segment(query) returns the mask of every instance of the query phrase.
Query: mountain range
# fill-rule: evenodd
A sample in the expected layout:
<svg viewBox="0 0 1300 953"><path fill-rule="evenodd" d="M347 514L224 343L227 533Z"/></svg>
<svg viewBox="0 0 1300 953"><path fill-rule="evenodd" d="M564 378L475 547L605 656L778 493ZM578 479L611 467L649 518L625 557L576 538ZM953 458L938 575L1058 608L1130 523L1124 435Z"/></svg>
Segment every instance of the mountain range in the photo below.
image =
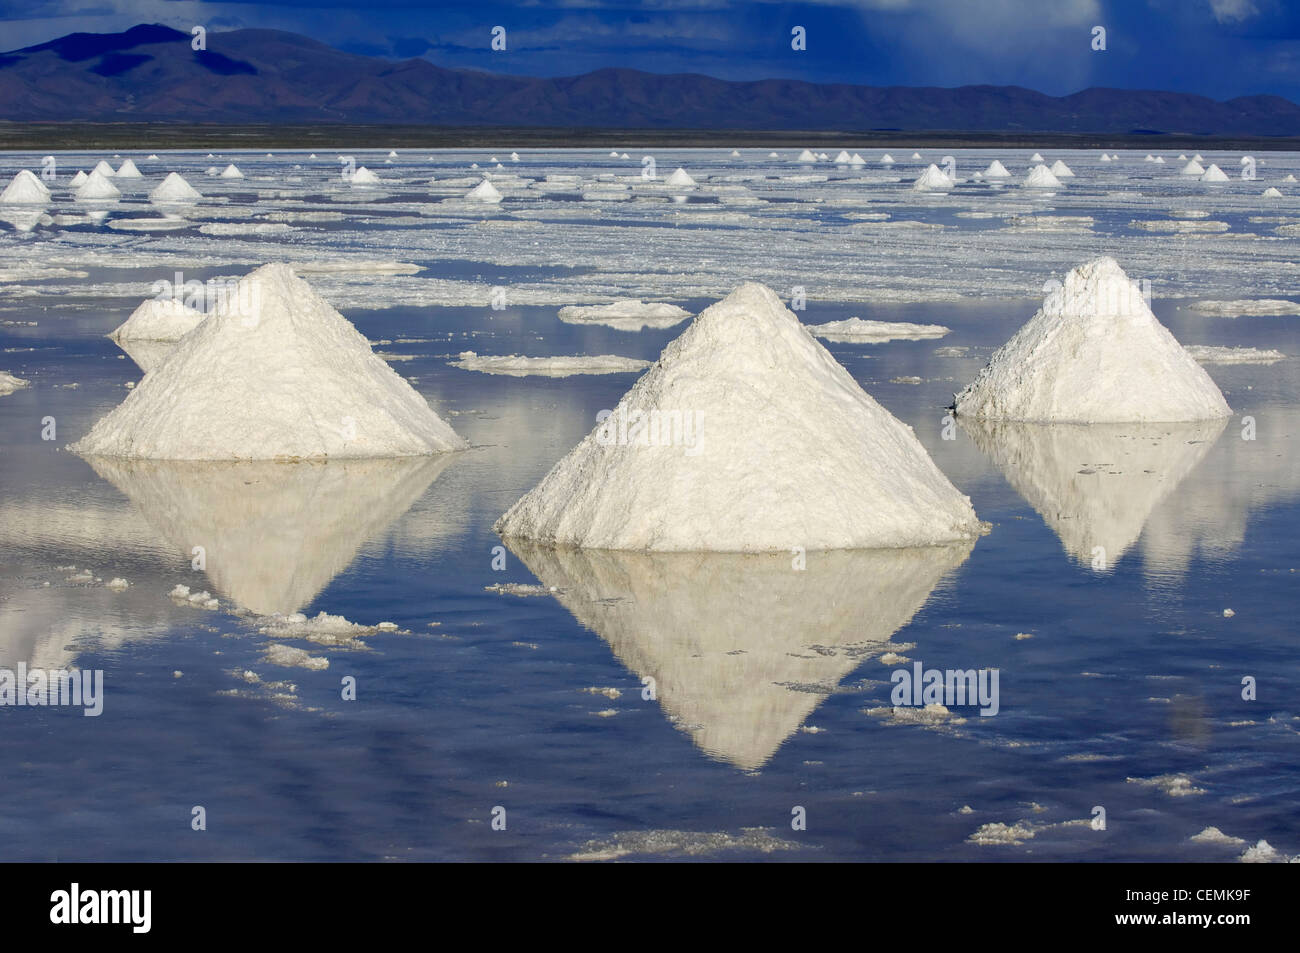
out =
<svg viewBox="0 0 1300 953"><path fill-rule="evenodd" d="M250 29L207 34L207 50L193 51L190 35L155 23L112 34L74 33L49 42L0 54L0 121L25 122L250 124L265 123L686 130L832 130L850 132L958 131L976 133L1156 134L1275 137L1300 136L1300 105L1272 95L1243 96L1222 102L1186 93L1094 88L1058 98L1015 86L885 87L813 83L787 79L730 82L698 74L659 74L611 67L572 77L533 78L440 67L422 58L396 61L344 52L295 33Z"/></svg>

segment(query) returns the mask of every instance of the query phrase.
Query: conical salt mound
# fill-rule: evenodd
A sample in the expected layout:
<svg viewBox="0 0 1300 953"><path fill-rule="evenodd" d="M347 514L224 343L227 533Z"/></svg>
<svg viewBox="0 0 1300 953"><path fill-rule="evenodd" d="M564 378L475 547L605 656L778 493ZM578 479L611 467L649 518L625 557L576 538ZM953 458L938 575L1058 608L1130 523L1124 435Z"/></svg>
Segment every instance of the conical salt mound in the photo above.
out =
<svg viewBox="0 0 1300 953"><path fill-rule="evenodd" d="M121 165L114 175L119 178L143 178L142 174L132 160L128 158Z"/></svg>
<svg viewBox="0 0 1300 953"><path fill-rule="evenodd" d="M1216 384L1152 313L1139 290L1112 258L1104 257L1080 265L1067 274L1063 286L1048 295L1041 309L996 353L974 381L955 398L958 415L989 419L1083 423L1169 422L1219 419L1231 413Z"/></svg>
<svg viewBox="0 0 1300 953"><path fill-rule="evenodd" d="M472 201L494 203L502 201L502 194L494 187L490 181L484 179L481 183L466 194L465 198Z"/></svg>
<svg viewBox="0 0 1300 953"><path fill-rule="evenodd" d="M935 164L930 164L924 173L913 182L912 189L918 191L943 190L951 188L954 183Z"/></svg>
<svg viewBox="0 0 1300 953"><path fill-rule="evenodd" d="M882 164L890 165L888 164L895 164L896 160L889 154L885 153L879 161Z"/></svg>
<svg viewBox="0 0 1300 953"><path fill-rule="evenodd" d="M377 174L362 165L354 171L349 180L352 185L372 185L379 184L381 181Z"/></svg>
<svg viewBox="0 0 1300 953"><path fill-rule="evenodd" d="M92 171L92 173L96 172L106 178L114 177L115 173L111 166L105 160L100 160L96 165Z"/></svg>
<svg viewBox="0 0 1300 953"><path fill-rule="evenodd" d="M691 176L684 169L679 167L667 178L666 182L667 186L678 187L692 186L696 185L696 180Z"/></svg>
<svg viewBox="0 0 1300 953"><path fill-rule="evenodd" d="M78 187L86 182L88 178L88 176L85 171L78 171L70 181L69 185L72 187Z"/></svg>
<svg viewBox="0 0 1300 953"><path fill-rule="evenodd" d="M810 150L804 149L798 157L797 161L802 162L816 162L817 158Z"/></svg>
<svg viewBox="0 0 1300 953"><path fill-rule="evenodd" d="M1229 181L1229 177L1215 164L1211 164L1204 174L1200 177L1200 181L1210 183L1220 183Z"/></svg>
<svg viewBox="0 0 1300 953"><path fill-rule="evenodd" d="M983 173L984 176L990 178L1001 178L1010 177L1010 173L1000 161L995 159L989 165Z"/></svg>
<svg viewBox="0 0 1300 953"><path fill-rule="evenodd" d="M1100 161L1105 162L1109 162L1113 161L1111 156L1103 152L1100 157Z"/></svg>
<svg viewBox="0 0 1300 953"><path fill-rule="evenodd" d="M96 169L88 176L86 181L79 187L74 196L79 200L102 200L119 198L122 194L113 184Z"/></svg>
<svg viewBox="0 0 1300 953"><path fill-rule="evenodd" d="M49 202L51 197L50 191L38 177L29 170L24 169L19 171L0 195L0 204L44 204Z"/></svg>
<svg viewBox="0 0 1300 953"><path fill-rule="evenodd" d="M1283 197L1283 193L1275 187L1269 187L1262 193L1262 197L1275 198L1279 198Z"/></svg>
<svg viewBox="0 0 1300 953"><path fill-rule="evenodd" d="M1030 161L1036 163L1042 163L1045 161L1043 157L1040 153L1036 152L1030 157Z"/></svg>
<svg viewBox="0 0 1300 953"><path fill-rule="evenodd" d="M1063 160L1057 159L1049 169L1057 178L1074 177L1075 175L1066 163Z"/></svg>
<svg viewBox="0 0 1300 953"><path fill-rule="evenodd" d="M172 171L149 195L150 201L157 203L170 203L193 202L201 199L202 195L196 190L178 173Z"/></svg>
<svg viewBox="0 0 1300 953"><path fill-rule="evenodd" d="M1194 175L1199 176L1203 175L1206 171L1198 161L1190 160L1184 165L1180 171L1181 175Z"/></svg>
<svg viewBox="0 0 1300 953"><path fill-rule="evenodd" d="M848 151L841 150L837 155L834 161L837 164L848 164L851 160L851 156L846 152Z"/></svg>
<svg viewBox="0 0 1300 953"><path fill-rule="evenodd" d="M1201 154L1197 153L1193 157L1192 161L1195 161L1199 163L1204 162L1204 160Z"/></svg>
<svg viewBox="0 0 1300 953"><path fill-rule="evenodd" d="M866 164L866 160L861 157L860 154L855 152L850 159L850 165L857 167L862 166Z"/></svg>
<svg viewBox="0 0 1300 953"><path fill-rule="evenodd" d="M495 524L498 534L546 544L620 550L749 552L919 546L973 538L982 530L968 500L941 474L911 430L873 400L766 286L749 282L699 315L620 401L618 407Z"/></svg>
<svg viewBox="0 0 1300 953"><path fill-rule="evenodd" d="M1023 187L1032 188L1059 188L1063 185L1047 166L1040 164L1033 167L1023 182Z"/></svg>
<svg viewBox="0 0 1300 953"><path fill-rule="evenodd" d="M184 460L270 459L275 460L413 456L463 448L465 444L409 384L372 351L365 337L284 264L269 264L244 277L197 328L185 336L163 363L150 371L120 406L103 418L73 449L85 455Z"/></svg>
<svg viewBox="0 0 1300 953"><path fill-rule="evenodd" d="M220 173L220 177L231 179L240 179L245 178L243 174L234 164L230 164Z"/></svg>
<svg viewBox="0 0 1300 953"><path fill-rule="evenodd" d="M154 341L178 341L203 321L205 314L175 299L148 299L135 309L125 322L108 336L116 342L139 340Z"/></svg>

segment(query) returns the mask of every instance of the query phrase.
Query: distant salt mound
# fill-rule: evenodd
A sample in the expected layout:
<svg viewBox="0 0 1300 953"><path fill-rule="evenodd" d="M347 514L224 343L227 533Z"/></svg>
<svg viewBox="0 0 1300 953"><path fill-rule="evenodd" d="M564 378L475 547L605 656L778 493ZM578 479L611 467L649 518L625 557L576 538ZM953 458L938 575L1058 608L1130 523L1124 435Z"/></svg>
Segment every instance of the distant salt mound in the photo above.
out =
<svg viewBox="0 0 1300 953"><path fill-rule="evenodd" d="M23 169L18 172L0 195L0 204L45 204L49 202L51 197L50 191L38 177L29 170Z"/></svg>
<svg viewBox="0 0 1300 953"><path fill-rule="evenodd" d="M850 159L850 165L856 167L860 167L866 164L866 161L860 154L855 152Z"/></svg>
<svg viewBox="0 0 1300 953"><path fill-rule="evenodd" d="M207 318L180 342L163 363L148 373L120 406L107 415L73 449L83 455L182 460L278 460L416 456L464 448L465 444L409 384L372 351L367 339L284 264L269 264L247 274Z"/></svg>
<svg viewBox="0 0 1300 953"><path fill-rule="evenodd" d="M1144 161L1149 162L1154 162L1155 160L1153 155L1147 154L1144 159Z"/></svg>
<svg viewBox="0 0 1300 953"><path fill-rule="evenodd" d="M837 164L848 164L851 160L851 156L845 150L841 150L837 155L834 161Z"/></svg>
<svg viewBox="0 0 1300 953"><path fill-rule="evenodd" d="M348 180L350 184L356 186L365 186L376 185L381 183L379 176L372 171L365 167L361 166L355 170Z"/></svg>
<svg viewBox="0 0 1300 953"><path fill-rule="evenodd" d="M0 396L6 396L21 388L28 386L28 382L12 375L7 372L0 371Z"/></svg>
<svg viewBox="0 0 1300 953"><path fill-rule="evenodd" d="M1261 193L1262 197L1269 198L1280 198L1284 197L1281 191L1274 187L1269 187Z"/></svg>
<svg viewBox="0 0 1300 953"><path fill-rule="evenodd" d="M1199 181L1209 183L1220 183L1229 181L1229 177L1215 164L1211 164L1204 174L1200 176Z"/></svg>
<svg viewBox="0 0 1300 953"><path fill-rule="evenodd" d="M111 166L105 160L100 160L96 165L92 171L92 173L96 172L106 178L114 177L115 173Z"/></svg>
<svg viewBox="0 0 1300 953"><path fill-rule="evenodd" d="M808 330L817 337L838 342L882 343L894 339L917 340L942 337L951 332L949 328L939 325L926 325L903 322L876 321L852 317L844 320L808 326Z"/></svg>
<svg viewBox="0 0 1300 953"><path fill-rule="evenodd" d="M945 190L953 187L954 183L947 175L934 164L930 164L923 174L916 179L911 187L913 191L926 191Z"/></svg>
<svg viewBox="0 0 1300 953"><path fill-rule="evenodd" d="M1030 162L1037 163L1042 163L1045 161L1043 157L1040 153L1036 152L1030 157Z"/></svg>
<svg viewBox="0 0 1300 953"><path fill-rule="evenodd" d="M1158 156L1153 160L1157 164L1164 164L1165 160L1163 156Z"/></svg>
<svg viewBox="0 0 1300 953"><path fill-rule="evenodd" d="M1040 310L999 350L971 384L955 397L957 415L989 419L1081 423L1170 422L1218 419L1231 413L1220 391L1208 375L1152 313L1139 290L1112 258L1100 257L1068 272L1062 287L1048 294Z"/></svg>
<svg viewBox="0 0 1300 953"><path fill-rule="evenodd" d="M97 169L88 176L86 181L80 186L75 194L76 200L107 200L121 198L121 193L106 176L105 178Z"/></svg>
<svg viewBox="0 0 1300 953"><path fill-rule="evenodd" d="M486 203L498 203L502 201L502 193L494 187L489 180L485 179L465 195L466 200Z"/></svg>
<svg viewBox="0 0 1300 953"><path fill-rule="evenodd" d="M150 201L156 203L182 203L195 202L201 199L202 195L189 184L187 180L178 173L172 171L149 195Z"/></svg>
<svg viewBox="0 0 1300 953"><path fill-rule="evenodd" d="M472 351L460 352L457 360L450 362L452 366L483 373L522 377L529 376L564 377L579 375L597 375L636 372L642 370L649 365L648 361L612 355L587 355L532 357L516 355L480 355Z"/></svg>
<svg viewBox="0 0 1300 953"><path fill-rule="evenodd" d="M1040 164L1033 167L1027 175L1022 184L1025 188L1059 188L1064 186L1046 165Z"/></svg>
<svg viewBox="0 0 1300 953"><path fill-rule="evenodd" d="M911 157L912 160L922 160L922 155L918 152L914 152Z"/></svg>
<svg viewBox="0 0 1300 953"><path fill-rule="evenodd" d="M976 537L983 530L970 505L936 467L910 429L872 399L766 286L749 282L699 315L635 384L609 416L497 522L494 529L504 537L599 549L657 551L789 552L792 547L819 550L932 545Z"/></svg>
<svg viewBox="0 0 1300 953"><path fill-rule="evenodd" d="M666 179L666 184L671 187L689 187L697 184L695 179L688 173L683 168L679 167Z"/></svg>
<svg viewBox="0 0 1300 953"><path fill-rule="evenodd" d="M770 152L768 157L771 158L779 158L779 156L777 152L773 151L771 152Z"/></svg>
<svg viewBox="0 0 1300 953"><path fill-rule="evenodd" d="M797 161L802 162L807 162L809 163L817 161L817 157L809 149L804 149L797 158Z"/></svg>
<svg viewBox="0 0 1300 953"><path fill-rule="evenodd" d="M1000 161L995 159L989 165L983 173L983 176L987 178L1005 178L1010 177L1010 173Z"/></svg>
<svg viewBox="0 0 1300 953"><path fill-rule="evenodd" d="M243 174L233 163L228 165L225 169L221 171L220 176L221 178L232 179L240 179L245 178Z"/></svg>
<svg viewBox="0 0 1300 953"><path fill-rule="evenodd" d="M889 154L885 153L879 161L882 164L888 165L895 164L896 160Z"/></svg>
<svg viewBox="0 0 1300 953"><path fill-rule="evenodd" d="M1103 152L1100 157L1100 161L1105 162L1109 162L1113 161L1111 156Z"/></svg>
<svg viewBox="0 0 1300 953"><path fill-rule="evenodd" d="M567 306L560 309L558 317L563 322L573 324L600 324L619 330L636 332L646 327L660 329L674 326L690 316L690 312L675 305L664 303L646 303L636 299L622 299L609 304L589 306Z"/></svg>
<svg viewBox="0 0 1300 953"><path fill-rule="evenodd" d="M517 162L521 160L517 152L512 152L509 159L513 162Z"/></svg>
<svg viewBox="0 0 1300 953"><path fill-rule="evenodd" d="M1200 176L1204 175L1206 170L1200 163L1194 160L1189 160L1180 170L1180 175L1195 176Z"/></svg>
<svg viewBox="0 0 1300 953"><path fill-rule="evenodd" d="M1058 178L1075 177L1075 175L1066 163L1063 160L1057 159L1050 168L1050 172Z"/></svg>
<svg viewBox="0 0 1300 953"><path fill-rule="evenodd" d="M108 335L114 342L133 341L149 341L172 342L178 341L202 322L205 317L203 313L175 299L148 299L135 309L125 322Z"/></svg>
<svg viewBox="0 0 1300 953"><path fill-rule="evenodd" d="M132 160L128 158L124 160L114 175L118 178L143 178L142 174Z"/></svg>
<svg viewBox="0 0 1300 953"><path fill-rule="evenodd" d="M1296 183L1298 180L1294 174L1289 174L1281 180L1284 183Z"/></svg>
<svg viewBox="0 0 1300 953"><path fill-rule="evenodd" d="M81 171L79 170L72 178L69 183L70 187L78 187L86 182L88 177L85 171Z"/></svg>

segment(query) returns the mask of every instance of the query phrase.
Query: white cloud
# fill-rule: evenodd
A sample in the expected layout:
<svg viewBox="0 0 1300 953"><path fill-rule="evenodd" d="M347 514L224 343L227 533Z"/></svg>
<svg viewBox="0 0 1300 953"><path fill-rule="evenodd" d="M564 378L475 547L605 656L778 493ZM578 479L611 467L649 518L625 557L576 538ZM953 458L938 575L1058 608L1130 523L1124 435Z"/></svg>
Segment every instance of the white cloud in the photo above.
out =
<svg viewBox="0 0 1300 953"><path fill-rule="evenodd" d="M1260 12L1252 0L1208 0L1216 20L1220 23L1225 23L1244 20L1256 15Z"/></svg>

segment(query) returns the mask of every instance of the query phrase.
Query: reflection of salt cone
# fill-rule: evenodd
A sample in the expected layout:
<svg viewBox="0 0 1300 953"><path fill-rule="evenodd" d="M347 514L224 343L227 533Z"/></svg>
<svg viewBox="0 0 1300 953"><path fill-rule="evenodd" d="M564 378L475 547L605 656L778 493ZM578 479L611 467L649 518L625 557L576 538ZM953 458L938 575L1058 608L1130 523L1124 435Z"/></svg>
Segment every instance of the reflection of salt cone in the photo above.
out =
<svg viewBox="0 0 1300 953"><path fill-rule="evenodd" d="M87 458L97 472L128 496L162 537L188 559L194 546L204 546L207 577L219 594L258 614L291 613L303 607L352 562L363 543L402 516L449 463L450 456L338 461L326 463L210 463L187 461L143 461L101 457Z"/></svg>
<svg viewBox="0 0 1300 953"><path fill-rule="evenodd" d="M806 571L794 571L790 556L698 553L655 553L545 548L519 539L508 544L544 585L560 589L556 596L581 624L599 634L631 672L655 678L657 697L670 717L708 754L749 770L762 766L845 676L863 662L855 646L883 642L912 618L944 575L968 558L973 542L914 549L839 551L808 554Z"/></svg>
<svg viewBox="0 0 1300 953"><path fill-rule="evenodd" d="M1094 547L1103 547L1105 566L1113 566L1138 539L1150 514L1200 462L1226 426L1226 420L1163 424L1043 424L1000 422L959 416L962 427L1060 539L1067 552L1084 565L1094 565Z"/></svg>

